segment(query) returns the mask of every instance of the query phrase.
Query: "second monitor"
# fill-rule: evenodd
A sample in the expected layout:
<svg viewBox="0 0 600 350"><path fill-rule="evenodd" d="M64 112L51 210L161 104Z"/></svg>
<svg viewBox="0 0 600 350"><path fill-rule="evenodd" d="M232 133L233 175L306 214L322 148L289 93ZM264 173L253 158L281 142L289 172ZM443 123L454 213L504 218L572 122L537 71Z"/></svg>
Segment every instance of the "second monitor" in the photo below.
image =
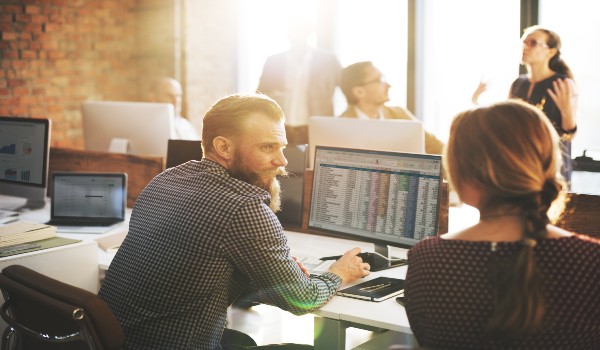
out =
<svg viewBox="0 0 600 350"><path fill-rule="evenodd" d="M85 101L82 105L83 126L85 146L86 150L103 151L148 155L166 157L168 140L175 137L173 105L163 103L137 102L103 101Z"/></svg>
<svg viewBox="0 0 600 350"><path fill-rule="evenodd" d="M313 168L315 149L317 145L321 146L344 147L359 149L377 150L416 153L425 153L425 138L423 125L420 121L387 119L383 120L366 120L351 118L342 118L323 116L312 116L309 121L309 168Z"/></svg>

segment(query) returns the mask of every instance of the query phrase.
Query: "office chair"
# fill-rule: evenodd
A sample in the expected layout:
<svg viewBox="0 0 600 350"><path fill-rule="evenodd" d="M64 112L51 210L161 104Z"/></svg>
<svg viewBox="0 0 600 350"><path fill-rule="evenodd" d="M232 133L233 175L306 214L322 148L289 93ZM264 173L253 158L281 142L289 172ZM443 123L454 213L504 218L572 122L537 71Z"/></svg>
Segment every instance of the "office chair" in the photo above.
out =
<svg viewBox="0 0 600 350"><path fill-rule="evenodd" d="M567 195L567 201L565 209L556 222L556 226L560 227L566 230L595 237L600 237L600 195L583 194L570 192Z"/></svg>
<svg viewBox="0 0 600 350"><path fill-rule="evenodd" d="M125 340L123 331L116 318L106 304L96 295L86 290L60 282L20 265L12 265L3 269L0 275L0 285L5 301L0 310L0 315L8 324L2 336L2 350L15 349L77 349L104 350L121 349Z"/></svg>

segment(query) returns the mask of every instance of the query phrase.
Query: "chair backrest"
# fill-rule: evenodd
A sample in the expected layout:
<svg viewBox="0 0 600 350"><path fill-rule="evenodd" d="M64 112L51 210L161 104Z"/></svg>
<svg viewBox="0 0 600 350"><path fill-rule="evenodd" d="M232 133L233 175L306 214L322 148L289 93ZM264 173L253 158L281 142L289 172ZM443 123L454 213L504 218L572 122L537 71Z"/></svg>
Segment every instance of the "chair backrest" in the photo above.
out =
<svg viewBox="0 0 600 350"><path fill-rule="evenodd" d="M583 194L571 192L567 194L567 201L565 209L559 218L556 224L557 226L569 231L596 237L600 237L600 195Z"/></svg>
<svg viewBox="0 0 600 350"><path fill-rule="evenodd" d="M0 285L5 301L0 310L0 314L9 325L5 331L2 343L2 349L94 349L112 350L121 349L124 343L124 333L118 321L106 304L94 293L60 282L20 265L12 265L3 269L0 275Z"/></svg>

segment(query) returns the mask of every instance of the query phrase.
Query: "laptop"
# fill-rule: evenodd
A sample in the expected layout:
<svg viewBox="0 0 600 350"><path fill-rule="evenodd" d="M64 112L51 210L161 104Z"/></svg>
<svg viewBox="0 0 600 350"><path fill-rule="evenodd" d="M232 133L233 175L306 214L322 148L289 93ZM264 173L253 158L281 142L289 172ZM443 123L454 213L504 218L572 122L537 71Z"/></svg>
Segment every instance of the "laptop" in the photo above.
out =
<svg viewBox="0 0 600 350"><path fill-rule="evenodd" d="M125 220L127 189L127 173L63 172L52 173L51 214L50 221L46 223L57 227L57 232L70 233L102 233L107 232L117 225Z"/></svg>
<svg viewBox="0 0 600 350"><path fill-rule="evenodd" d="M201 160L203 156L203 152L201 146L201 141L195 140L189 140L169 139L167 147L166 168L174 167L182 164L190 160Z"/></svg>
<svg viewBox="0 0 600 350"><path fill-rule="evenodd" d="M304 190L304 182L307 158L307 150L308 146L305 144L300 144L296 145L287 145L283 152L288 162L288 164L286 168L289 174L287 177L279 177L279 181L282 189L281 196L281 211L277 212L276 214L284 228L299 228L302 226Z"/></svg>

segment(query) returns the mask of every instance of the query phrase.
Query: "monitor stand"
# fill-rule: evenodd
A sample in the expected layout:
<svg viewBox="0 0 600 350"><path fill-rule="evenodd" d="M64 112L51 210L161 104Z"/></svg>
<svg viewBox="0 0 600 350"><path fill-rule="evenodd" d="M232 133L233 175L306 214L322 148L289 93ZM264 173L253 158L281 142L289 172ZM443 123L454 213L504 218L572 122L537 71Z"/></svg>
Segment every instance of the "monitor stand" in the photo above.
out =
<svg viewBox="0 0 600 350"><path fill-rule="evenodd" d="M391 257L389 253L389 247L385 244L379 243L375 243L375 252L389 258L391 260L388 260L376 254L371 254L362 260L369 263L371 267L370 271L374 272L391 268L396 267L402 266L407 264L407 260L396 257Z"/></svg>

